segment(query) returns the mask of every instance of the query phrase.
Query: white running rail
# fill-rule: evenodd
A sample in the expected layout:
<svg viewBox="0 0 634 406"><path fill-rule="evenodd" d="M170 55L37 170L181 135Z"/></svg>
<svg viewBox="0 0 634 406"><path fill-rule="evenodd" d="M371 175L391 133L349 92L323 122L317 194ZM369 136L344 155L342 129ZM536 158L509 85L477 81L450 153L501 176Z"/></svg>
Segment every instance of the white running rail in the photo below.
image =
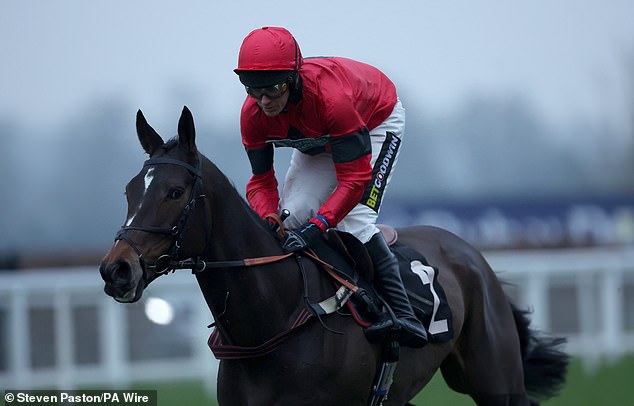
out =
<svg viewBox="0 0 634 406"><path fill-rule="evenodd" d="M103 285L96 268L45 269L0 272L0 388L11 389L57 388L70 390L79 386L102 385L122 389L131 382L182 379L201 379L213 391L217 364L206 344L211 317L193 276L184 271L162 277L148 288L140 304L126 305L117 303L103 293ZM613 360L624 354L634 352L634 248L486 252L485 256L502 279L509 283L507 291L520 307L532 309L533 327L568 337L567 351L582 358L590 368L602 360ZM175 306L176 317L170 325L158 327L139 316L148 297L163 298ZM162 345L157 356L134 357L134 349ZM78 309L88 310L90 324L77 317ZM180 353L169 355L175 346L181 348ZM84 337L92 337L88 343Z"/></svg>

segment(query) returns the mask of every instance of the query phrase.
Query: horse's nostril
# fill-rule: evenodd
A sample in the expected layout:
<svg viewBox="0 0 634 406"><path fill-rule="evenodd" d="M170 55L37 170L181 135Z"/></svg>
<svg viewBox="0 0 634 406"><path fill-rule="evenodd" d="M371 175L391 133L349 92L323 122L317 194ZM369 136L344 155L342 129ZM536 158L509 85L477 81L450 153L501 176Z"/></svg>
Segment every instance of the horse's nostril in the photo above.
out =
<svg viewBox="0 0 634 406"><path fill-rule="evenodd" d="M112 269L111 273L113 282L127 283L131 278L132 271L130 266L127 262L123 261L119 261L112 265Z"/></svg>
<svg viewBox="0 0 634 406"><path fill-rule="evenodd" d="M101 264L99 269L103 280L108 283L125 284L129 282L131 278L132 274L132 270L130 265L125 261L121 260L108 264Z"/></svg>

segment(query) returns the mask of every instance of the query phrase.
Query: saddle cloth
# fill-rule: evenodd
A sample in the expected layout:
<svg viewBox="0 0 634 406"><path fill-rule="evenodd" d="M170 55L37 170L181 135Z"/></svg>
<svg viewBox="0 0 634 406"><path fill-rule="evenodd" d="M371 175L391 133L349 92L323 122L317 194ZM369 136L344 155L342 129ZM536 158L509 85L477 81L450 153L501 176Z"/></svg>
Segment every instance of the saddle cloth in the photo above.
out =
<svg viewBox="0 0 634 406"><path fill-rule="evenodd" d="M389 226L379 225L380 229L398 260L402 280L415 314L427 329L429 341L438 343L445 342L453 338L452 315L443 289L438 280L439 269L430 265L421 253L398 242L398 236L395 229ZM346 251L346 256L355 259L351 261L335 261L340 274L346 275L361 287L365 293L378 304L377 294L370 281L371 273L364 271L363 268L371 268L372 265L364 245L351 235L337 230L338 239L341 243L333 245L334 236L330 236L331 244L325 244L318 251L318 255L332 258L332 252L328 255L327 250ZM352 301L356 317L364 321L366 325L381 316L367 308L368 298L359 301L358 295L352 295Z"/></svg>

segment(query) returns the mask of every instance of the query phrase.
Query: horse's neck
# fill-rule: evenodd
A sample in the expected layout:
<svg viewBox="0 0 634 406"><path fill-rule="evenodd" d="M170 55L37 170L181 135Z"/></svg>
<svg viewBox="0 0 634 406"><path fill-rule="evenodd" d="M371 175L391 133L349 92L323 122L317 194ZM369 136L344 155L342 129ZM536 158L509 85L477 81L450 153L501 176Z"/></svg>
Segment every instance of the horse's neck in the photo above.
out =
<svg viewBox="0 0 634 406"><path fill-rule="evenodd" d="M242 345L259 342L262 336L271 335L283 328L289 316L301 301L301 277L294 259L288 259L283 261L257 267L233 268L206 271L198 275L198 280L206 300L218 324L223 332ZM205 193L209 202L211 232L208 235L206 260L217 261L236 260L283 254L280 245L266 224L257 216L224 176L219 172L211 176L212 181L206 181Z"/></svg>

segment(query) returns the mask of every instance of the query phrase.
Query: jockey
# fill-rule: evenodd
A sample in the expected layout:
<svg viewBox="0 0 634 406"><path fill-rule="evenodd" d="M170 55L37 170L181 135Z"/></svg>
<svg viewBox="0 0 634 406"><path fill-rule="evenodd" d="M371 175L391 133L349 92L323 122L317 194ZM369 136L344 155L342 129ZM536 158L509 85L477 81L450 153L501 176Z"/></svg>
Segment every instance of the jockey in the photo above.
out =
<svg viewBox="0 0 634 406"><path fill-rule="evenodd" d="M400 340L403 345L421 347L428 342L425 329L415 316L403 286L396 259L376 225L381 201L397 160L404 129L405 113L392 82L379 70L369 65L346 58L334 57L303 58L297 42L288 30L277 27L265 27L252 31L244 40L240 49L236 72L248 95L242 107L240 121L242 140L252 167L252 176L247 185L246 195L249 203L258 214L272 222L280 222L279 208L289 209L291 215L284 222L288 230L282 246L288 252L306 248L330 227L351 233L366 245L375 266L375 283L395 313L400 329ZM280 198L273 164L274 146L295 147ZM371 337L380 337L393 327L392 320L388 320L371 326L366 333Z"/></svg>

